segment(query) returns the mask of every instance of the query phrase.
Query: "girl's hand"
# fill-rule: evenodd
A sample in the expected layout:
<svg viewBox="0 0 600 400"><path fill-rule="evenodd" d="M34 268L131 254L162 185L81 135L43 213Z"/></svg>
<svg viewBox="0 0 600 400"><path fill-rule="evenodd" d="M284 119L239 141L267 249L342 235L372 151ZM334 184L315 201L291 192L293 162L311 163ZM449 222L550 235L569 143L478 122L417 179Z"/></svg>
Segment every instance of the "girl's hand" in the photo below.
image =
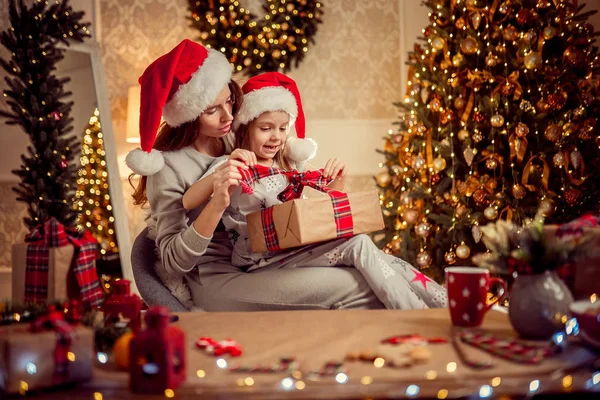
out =
<svg viewBox="0 0 600 400"><path fill-rule="evenodd" d="M337 158L330 158L326 163L323 173L323 177L327 179L338 180L343 180L343 179L347 173L347 166L341 161Z"/></svg>
<svg viewBox="0 0 600 400"><path fill-rule="evenodd" d="M257 159L255 153L251 151L237 148L233 151L228 158L228 161L234 160L238 160L242 162L247 166L251 167L257 165Z"/></svg>

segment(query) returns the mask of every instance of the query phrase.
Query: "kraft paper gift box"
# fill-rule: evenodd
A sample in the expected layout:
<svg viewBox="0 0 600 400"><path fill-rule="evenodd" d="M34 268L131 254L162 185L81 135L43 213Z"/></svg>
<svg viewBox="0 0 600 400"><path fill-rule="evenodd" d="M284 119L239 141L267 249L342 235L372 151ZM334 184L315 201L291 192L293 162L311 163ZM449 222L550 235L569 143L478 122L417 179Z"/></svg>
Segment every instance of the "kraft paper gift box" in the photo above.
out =
<svg viewBox="0 0 600 400"><path fill-rule="evenodd" d="M48 283L48 292L47 301L64 300L71 298L77 298L78 286L77 280L73 272L74 254L74 246L70 244L61 247L49 248ZM25 285L26 265L27 247L29 243L17 243L12 246L12 297L13 301L24 302L25 298Z"/></svg>
<svg viewBox="0 0 600 400"><path fill-rule="evenodd" d="M274 224L280 249L291 248L309 244L321 242L337 238L333 207L331 198L326 193L310 199L296 199L272 207ZM368 233L384 229L384 223L378 194L376 190L362 192L348 193L353 223L353 234ZM264 252L268 251L262 222L261 211L247 215L247 220L252 252Z"/></svg>
<svg viewBox="0 0 600 400"><path fill-rule="evenodd" d="M71 360L67 365L66 372L57 378L56 374L55 351L58 338L56 331L30 332L29 328L30 324L16 324L0 328L0 389L10 393L15 393L50 387L65 383L86 381L91 379L92 375L94 342L94 334L92 329L82 326L73 326L74 336L67 350L72 353Z"/></svg>

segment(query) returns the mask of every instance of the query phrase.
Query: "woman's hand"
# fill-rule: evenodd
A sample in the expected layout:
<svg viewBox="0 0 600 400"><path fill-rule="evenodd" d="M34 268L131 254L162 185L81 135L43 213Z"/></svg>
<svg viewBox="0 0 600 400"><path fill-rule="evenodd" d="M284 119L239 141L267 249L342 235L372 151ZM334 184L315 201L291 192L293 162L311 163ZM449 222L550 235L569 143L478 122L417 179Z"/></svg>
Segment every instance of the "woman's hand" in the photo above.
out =
<svg viewBox="0 0 600 400"><path fill-rule="evenodd" d="M257 159L255 153L251 151L237 148L233 151L228 158L228 161L233 160L237 160L243 162L247 166L251 167L257 165Z"/></svg>
<svg viewBox="0 0 600 400"><path fill-rule="evenodd" d="M337 158L330 158L326 163L323 173L323 177L328 179L337 180L343 180L343 179L347 173L347 166L342 161Z"/></svg>
<svg viewBox="0 0 600 400"><path fill-rule="evenodd" d="M236 160L228 160L227 162L218 167L215 171L213 179L213 196L211 200L216 207L224 209L228 207L230 203L230 195L236 187L240 185L240 182L243 178L238 168L242 168L247 169L246 165Z"/></svg>

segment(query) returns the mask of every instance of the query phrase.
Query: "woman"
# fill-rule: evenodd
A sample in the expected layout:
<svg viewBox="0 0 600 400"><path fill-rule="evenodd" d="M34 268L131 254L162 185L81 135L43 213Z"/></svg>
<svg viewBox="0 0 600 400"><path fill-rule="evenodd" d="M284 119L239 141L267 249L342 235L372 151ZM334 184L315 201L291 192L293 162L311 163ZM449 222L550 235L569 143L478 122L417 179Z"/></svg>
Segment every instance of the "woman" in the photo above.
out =
<svg viewBox="0 0 600 400"><path fill-rule="evenodd" d="M141 147L127 155L127 165L137 174L141 175L134 197L135 203L142 206L146 201L150 204L149 236L156 240L162 264L157 271L171 290L179 293L179 298L189 307L193 305L207 311L245 311L299 309L363 308L385 308L355 268L312 268L302 267L281 269L269 268L247 274L231 264L232 247L220 221L224 211L229 204L229 195L242 178L236 168L256 161L249 152L239 151L214 173L213 196L203 207L188 211L183 208L182 199L184 192L203 175L215 158L231 152L230 126L243 98L240 87L231 80L231 66L222 54L185 39L170 52L153 62L140 77L141 90L140 131ZM191 292L191 301L183 299L185 292L175 288L183 277ZM161 116L166 121L157 137Z"/></svg>

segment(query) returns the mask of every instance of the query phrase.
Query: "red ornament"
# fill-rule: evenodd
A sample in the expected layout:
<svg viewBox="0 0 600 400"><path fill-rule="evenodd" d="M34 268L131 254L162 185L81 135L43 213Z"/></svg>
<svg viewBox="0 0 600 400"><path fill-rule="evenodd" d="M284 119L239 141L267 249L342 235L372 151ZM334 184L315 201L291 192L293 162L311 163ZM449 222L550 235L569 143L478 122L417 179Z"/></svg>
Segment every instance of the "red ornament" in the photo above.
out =
<svg viewBox="0 0 600 400"><path fill-rule="evenodd" d="M61 168L67 168L68 165L66 161L64 160L62 160L60 164Z"/></svg>
<svg viewBox="0 0 600 400"><path fill-rule="evenodd" d="M390 344L394 345L399 344L412 344L416 345L433 344L439 344L448 343L448 339L441 337L426 338L416 334L407 334L405 335L393 336L385 339L380 342L383 344Z"/></svg>
<svg viewBox="0 0 600 400"><path fill-rule="evenodd" d="M61 119L61 116L59 112L55 111L54 111L49 115L56 121L57 121Z"/></svg>
<svg viewBox="0 0 600 400"><path fill-rule="evenodd" d="M229 338L222 341L216 341L209 337L202 337L196 341L196 346L204 350L209 354L216 356L221 356L227 354L233 357L237 357L242 354L242 350L240 345L235 341Z"/></svg>
<svg viewBox="0 0 600 400"><path fill-rule="evenodd" d="M480 123L484 121L485 120L485 116L481 113L480 112L477 112L473 113L473 120L478 123Z"/></svg>
<svg viewBox="0 0 600 400"><path fill-rule="evenodd" d="M141 299L135 294L130 294L130 280L122 279L115 282L113 286L113 292L106 301L103 308L105 324L119 322L125 319L130 329L136 334L141 328Z"/></svg>
<svg viewBox="0 0 600 400"><path fill-rule="evenodd" d="M134 336L130 343L130 360L129 364L130 378L130 387L133 392L140 393L151 393L155 394L162 393L167 389L175 389L186 381L185 333L180 329L169 325L169 310L164 307L154 307L146 313L147 329Z"/></svg>

